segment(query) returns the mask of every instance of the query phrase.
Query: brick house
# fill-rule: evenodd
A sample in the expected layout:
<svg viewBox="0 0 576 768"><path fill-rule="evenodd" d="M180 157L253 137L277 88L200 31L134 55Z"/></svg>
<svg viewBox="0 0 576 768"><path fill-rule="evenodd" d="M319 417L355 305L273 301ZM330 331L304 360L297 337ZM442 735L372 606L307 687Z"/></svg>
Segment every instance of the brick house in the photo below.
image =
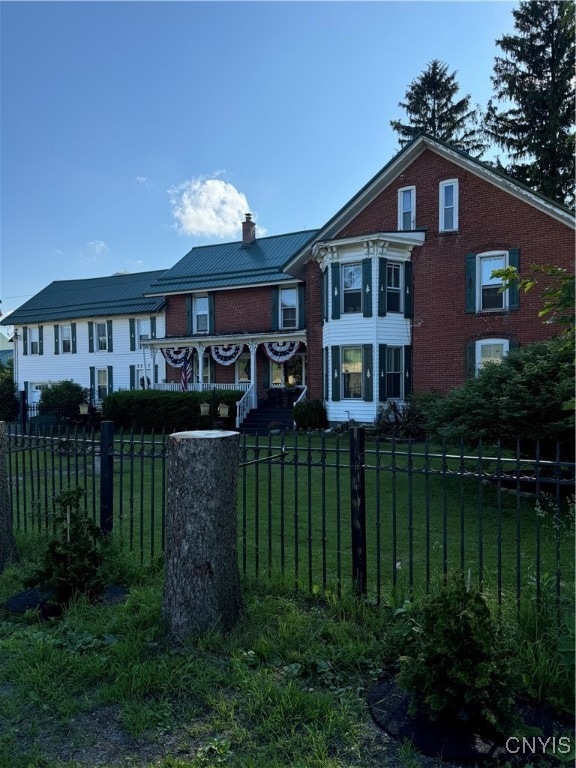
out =
<svg viewBox="0 0 576 768"><path fill-rule="evenodd" d="M475 373L483 363L501 359L512 347L551 337L558 328L539 319L540 292L500 291L501 284L490 276L493 270L512 264L525 274L532 264L550 263L573 270L575 220L571 212L460 151L422 135L407 145L320 229L259 238L250 213L242 224L242 241L195 247L168 271L129 277L138 288L142 313L149 313L148 304L162 311L162 320L142 343L144 369L165 372L165 376L154 376L152 385L179 388L184 375L187 388L233 388L245 391L239 420L264 397L289 389L300 395L324 400L331 423L353 418L361 422L372 423L381 405L391 400L403 401L411 392L447 392ZM34 298L10 316L10 321L39 324L58 320L49 305ZM108 358L108 381L138 388L138 376L125 360ZM124 311L125 346L128 350L130 319ZM66 376L51 372L52 379L73 377L66 359ZM91 359L88 347L82 375L86 378ZM65 357L54 354L51 363L62 366ZM111 310L122 312L121 303Z"/></svg>

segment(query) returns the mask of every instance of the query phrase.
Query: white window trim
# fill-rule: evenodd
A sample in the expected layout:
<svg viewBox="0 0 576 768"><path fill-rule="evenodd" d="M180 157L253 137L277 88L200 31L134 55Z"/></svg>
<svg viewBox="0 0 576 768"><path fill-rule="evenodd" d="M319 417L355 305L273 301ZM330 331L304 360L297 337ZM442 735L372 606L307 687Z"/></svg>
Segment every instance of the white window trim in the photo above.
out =
<svg viewBox="0 0 576 768"><path fill-rule="evenodd" d="M96 353L103 353L108 351L108 325L106 320L95 320L94 323L94 349ZM99 342L98 327L99 325L103 325L105 331L104 335L104 339L105 345L103 349L100 348Z"/></svg>
<svg viewBox="0 0 576 768"><path fill-rule="evenodd" d="M108 368L95 368L95 398L97 402L101 402L103 398L100 397L100 391L99 374L104 372L106 383L106 391L105 395L107 395L109 387Z"/></svg>
<svg viewBox="0 0 576 768"><path fill-rule="evenodd" d="M61 354L72 354L72 329L71 324L61 324L59 331L59 345ZM69 329L69 335L68 340L70 345L70 349L66 351L64 348L64 340L65 342L64 333L65 328Z"/></svg>
<svg viewBox="0 0 576 768"><path fill-rule="evenodd" d="M192 301L193 321L193 334L200 334L204 335L209 333L209 311L208 294L200 294L194 296ZM206 312L199 313L197 310L197 303L198 299L206 299ZM198 330L198 315L206 316L206 330Z"/></svg>
<svg viewBox="0 0 576 768"><path fill-rule="evenodd" d="M396 396L388 396L387 401L401 402L404 400L405 386L405 380L406 372L405 368L404 347L400 345L389 345L386 352L386 357L393 350L400 350L400 370L393 373L399 374L400 390L400 394ZM386 359L386 376L388 376L390 372L388 370L388 359Z"/></svg>
<svg viewBox="0 0 576 768"><path fill-rule="evenodd" d="M493 337L495 338L486 338L480 339L475 342L475 369L477 374L482 367L481 354L482 347L489 344L501 344L503 347L503 358L509 353L510 345L509 339L499 338Z"/></svg>
<svg viewBox="0 0 576 768"><path fill-rule="evenodd" d="M40 353L40 337L39 326L30 326L28 332L28 354L38 356ZM34 343L36 346L36 351L33 350Z"/></svg>
<svg viewBox="0 0 576 768"><path fill-rule="evenodd" d="M341 346L340 351L340 374L341 390L340 394L341 400L356 402L363 399L364 393L364 363L363 348L361 344L346 344ZM360 351L361 366L360 375L360 394L357 396L346 396L344 392L345 388L344 383L345 374L344 367L344 349L354 349Z"/></svg>
<svg viewBox="0 0 576 768"><path fill-rule="evenodd" d="M399 188L397 195L398 231L406 231L403 225L403 214L402 203L403 193L407 191L411 191L411 223L410 230L415 230L416 226L416 186L413 185Z"/></svg>
<svg viewBox="0 0 576 768"><path fill-rule="evenodd" d="M279 323L279 328L282 330L296 330L298 327L299 308L298 303L298 289L297 285L290 285L286 286L280 286L278 299ZM294 325L286 326L284 324L284 320L282 308L282 290L293 290L295 293L295 316Z"/></svg>
<svg viewBox="0 0 576 768"><path fill-rule="evenodd" d="M499 257L504 257L503 269L509 266L509 251L505 250L492 250L476 254L476 282L477 286L476 297L476 304L479 313L491 313L508 311L509 291L507 290L502 292L502 307L490 309L484 309L482 299L482 260L486 258Z"/></svg>
<svg viewBox="0 0 576 768"><path fill-rule="evenodd" d="M386 310L398 314L403 314L404 310L404 262L395 261L389 260L386 266L386 289L387 295L386 299L388 299L388 292L390 289L388 282L388 267L397 267L399 275L399 286L398 290L399 296L399 310L393 310L389 309ZM396 288L392 289L396 292Z"/></svg>
<svg viewBox="0 0 576 768"><path fill-rule="evenodd" d="M439 183L439 232L454 232L458 230L459 226L459 184L458 179L447 179ZM449 186L454 186L453 201L453 227L447 228L444 224L445 220L444 189Z"/></svg>
<svg viewBox="0 0 576 768"><path fill-rule="evenodd" d="M363 278L362 277L362 260L356 258L352 260L341 262L340 271L340 307L341 315L362 314L364 310L364 299L362 287ZM360 269L360 289L344 289L344 268L354 266L361 268ZM351 292L359 292L360 296L360 309L354 312L346 311L344 299L346 294Z"/></svg>

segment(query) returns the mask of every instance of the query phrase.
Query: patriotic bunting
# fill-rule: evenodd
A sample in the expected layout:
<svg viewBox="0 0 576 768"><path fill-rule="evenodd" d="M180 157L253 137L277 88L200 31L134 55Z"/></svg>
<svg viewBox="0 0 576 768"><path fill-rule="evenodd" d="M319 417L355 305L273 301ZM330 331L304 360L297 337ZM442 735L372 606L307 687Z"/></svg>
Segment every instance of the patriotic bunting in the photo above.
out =
<svg viewBox="0 0 576 768"><path fill-rule="evenodd" d="M289 342L264 342L263 345L266 354L271 361L278 363L284 363L290 360L297 352L300 346L300 341L291 341Z"/></svg>
<svg viewBox="0 0 576 768"><path fill-rule="evenodd" d="M211 354L213 359L218 363L225 366L229 366L236 362L243 350L244 345L241 344L236 345L211 345Z"/></svg>
<svg viewBox="0 0 576 768"><path fill-rule="evenodd" d="M167 363L172 367L181 368L184 364L184 362L188 363L190 361L192 354L191 349L187 347L185 348L161 348L161 351Z"/></svg>

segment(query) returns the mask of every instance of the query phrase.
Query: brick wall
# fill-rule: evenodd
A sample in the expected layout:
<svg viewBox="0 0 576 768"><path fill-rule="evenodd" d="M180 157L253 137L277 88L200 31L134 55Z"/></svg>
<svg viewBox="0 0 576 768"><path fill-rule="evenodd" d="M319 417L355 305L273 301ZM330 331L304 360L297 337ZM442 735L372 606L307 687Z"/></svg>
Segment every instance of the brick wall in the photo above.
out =
<svg viewBox="0 0 576 768"><path fill-rule="evenodd" d="M397 227L397 192L400 187L416 185L416 227L426 229L426 244L413 252L414 306L413 333L413 385L415 391L436 390L443 393L465 381L464 350L467 341L491 337L515 339L524 344L545 339L558 332L558 327L543 323L538 314L542 301L539 290L520 295L520 309L501 313L469 314L465 312L465 257L467 252L520 248L520 271L525 274L532 264L551 263L572 269L574 256L574 233L566 226L529 205L426 149L404 173L338 235L346 237L380 231L395 231ZM459 180L459 231L453 234L439 233L438 228L438 198L440 181L455 178Z"/></svg>

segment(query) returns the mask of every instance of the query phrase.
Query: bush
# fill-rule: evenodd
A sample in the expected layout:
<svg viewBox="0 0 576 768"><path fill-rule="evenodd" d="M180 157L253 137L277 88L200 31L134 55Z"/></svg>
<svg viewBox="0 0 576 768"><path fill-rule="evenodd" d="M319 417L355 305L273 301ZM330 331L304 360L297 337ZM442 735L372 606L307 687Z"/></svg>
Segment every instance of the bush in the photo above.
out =
<svg viewBox="0 0 576 768"><path fill-rule="evenodd" d="M375 427L378 435L391 438L411 439L423 439L425 435L425 413L431 402L438 396L412 395L402 405L394 401L390 401L379 408L377 417L375 421Z"/></svg>
<svg viewBox="0 0 576 768"><path fill-rule="evenodd" d="M50 602L65 607L76 594L84 594L92 601L101 595L105 586L101 572L104 556L105 539L99 528L83 515L79 509L84 490L80 487L60 492L55 501L60 513L56 516L57 534L49 543L40 566L26 581L27 586L37 587L50 593Z"/></svg>
<svg viewBox="0 0 576 768"><path fill-rule="evenodd" d="M0 421L10 422L15 420L19 411L19 402L17 398L16 389L12 374L12 370L0 364Z"/></svg>
<svg viewBox="0 0 576 768"><path fill-rule="evenodd" d="M409 648L409 655L402 656L398 682L412 696L411 711L424 713L431 720L462 720L492 728L506 726L511 718L511 695L508 669L495 623L481 594L476 590L467 588L463 574L459 573L449 578L439 591L424 598L417 627L416 640Z"/></svg>
<svg viewBox="0 0 576 768"><path fill-rule="evenodd" d="M117 427L127 429L142 429L147 432L151 431L162 432L213 428L214 418L218 418L217 410L220 403L225 403L231 406L227 422L233 424L236 413L235 403L243 396L243 392L215 390L200 392L170 392L148 389L147 390L119 391L107 396L102 403L102 418L112 420ZM210 415L204 417L200 413L200 405L203 401L210 404Z"/></svg>
<svg viewBox="0 0 576 768"><path fill-rule="evenodd" d="M60 417L76 418L79 414L79 405L88 400L88 391L79 384L71 380L65 380L48 385L42 390L39 405L39 413L43 415L52 415Z"/></svg>
<svg viewBox="0 0 576 768"><path fill-rule="evenodd" d="M574 390L574 344L566 344L566 339L557 338L547 342L531 344L513 351L499 364L487 364L475 377L430 405L426 410L426 425L429 436L456 442L462 440L473 445L480 439L489 443L501 442L504 446L515 447L517 438L528 441L540 440L542 453L553 457L556 443L561 443L564 458L574 455L573 431L574 427L573 409L570 405Z"/></svg>
<svg viewBox="0 0 576 768"><path fill-rule="evenodd" d="M328 423L326 409L323 401L317 399L300 402L295 405L293 411L293 416L297 429L305 429L318 430L328 428Z"/></svg>

